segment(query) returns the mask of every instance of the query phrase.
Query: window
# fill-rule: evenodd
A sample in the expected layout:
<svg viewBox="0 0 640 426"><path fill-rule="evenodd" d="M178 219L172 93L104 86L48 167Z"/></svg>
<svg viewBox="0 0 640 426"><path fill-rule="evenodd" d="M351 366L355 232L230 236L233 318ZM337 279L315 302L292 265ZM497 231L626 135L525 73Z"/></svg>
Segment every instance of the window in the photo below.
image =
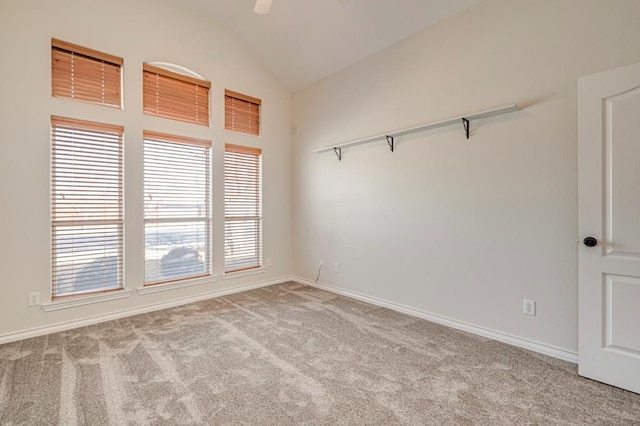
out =
<svg viewBox="0 0 640 426"><path fill-rule="evenodd" d="M51 192L52 238L52 297L109 290L122 288L123 242L123 172L123 127L114 126L57 117L52 117L52 175Z"/></svg>
<svg viewBox="0 0 640 426"><path fill-rule="evenodd" d="M234 92L225 89L225 129L235 131L256 135L260 135L260 115L261 101L262 100Z"/></svg>
<svg viewBox="0 0 640 426"><path fill-rule="evenodd" d="M202 125L209 126L209 95L210 83L200 79L147 64L143 64L143 97L144 113L150 115Z"/></svg>
<svg viewBox="0 0 640 426"><path fill-rule="evenodd" d="M121 108L121 68L124 62L121 58L55 39L52 39L52 96L99 104Z"/></svg>
<svg viewBox="0 0 640 426"><path fill-rule="evenodd" d="M258 267L262 266L262 215L261 206L262 202L261 181L261 150L257 149L226 144L225 149L225 272L231 272Z"/></svg>
<svg viewBox="0 0 640 426"><path fill-rule="evenodd" d="M210 158L211 142L151 132L144 132L144 212L145 234L145 285L201 276L210 274L211 269L210 228L211 224L210 179Z"/></svg>

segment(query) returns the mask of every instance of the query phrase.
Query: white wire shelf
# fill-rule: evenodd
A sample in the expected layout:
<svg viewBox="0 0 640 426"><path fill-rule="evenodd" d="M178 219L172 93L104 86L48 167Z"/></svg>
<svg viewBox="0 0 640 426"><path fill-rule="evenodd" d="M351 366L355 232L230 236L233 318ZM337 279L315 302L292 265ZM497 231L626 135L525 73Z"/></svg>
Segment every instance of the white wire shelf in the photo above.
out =
<svg viewBox="0 0 640 426"><path fill-rule="evenodd" d="M439 121L420 125L413 127L350 141L338 144L315 149L313 153L321 153L334 151L340 161L342 157L341 149L345 148L377 141L386 140L391 150L394 151L394 138L405 135L457 124L463 124L467 138L469 138L469 122L475 120L505 114L521 110L518 105L514 104L493 109Z"/></svg>

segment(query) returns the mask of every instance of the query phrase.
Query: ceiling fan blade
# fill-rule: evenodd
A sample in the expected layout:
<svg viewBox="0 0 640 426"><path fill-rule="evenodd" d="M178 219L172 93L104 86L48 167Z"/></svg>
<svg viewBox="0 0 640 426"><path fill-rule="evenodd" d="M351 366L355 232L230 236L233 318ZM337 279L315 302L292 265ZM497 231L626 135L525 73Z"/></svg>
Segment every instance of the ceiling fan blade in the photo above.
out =
<svg viewBox="0 0 640 426"><path fill-rule="evenodd" d="M257 14L265 14L269 13L272 4L272 0L256 0L256 3L254 8L254 12Z"/></svg>

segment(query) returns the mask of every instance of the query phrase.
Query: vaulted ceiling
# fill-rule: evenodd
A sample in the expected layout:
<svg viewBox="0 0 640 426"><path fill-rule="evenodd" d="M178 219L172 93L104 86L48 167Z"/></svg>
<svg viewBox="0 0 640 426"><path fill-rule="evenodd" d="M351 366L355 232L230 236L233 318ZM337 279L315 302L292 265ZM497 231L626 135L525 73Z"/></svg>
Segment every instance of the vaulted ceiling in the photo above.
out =
<svg viewBox="0 0 640 426"><path fill-rule="evenodd" d="M283 83L292 90L297 90L334 73L425 28L446 17L456 13L481 0L274 0L269 14L261 15L252 12L256 0L179 0L181 4L199 11L227 24Z"/></svg>

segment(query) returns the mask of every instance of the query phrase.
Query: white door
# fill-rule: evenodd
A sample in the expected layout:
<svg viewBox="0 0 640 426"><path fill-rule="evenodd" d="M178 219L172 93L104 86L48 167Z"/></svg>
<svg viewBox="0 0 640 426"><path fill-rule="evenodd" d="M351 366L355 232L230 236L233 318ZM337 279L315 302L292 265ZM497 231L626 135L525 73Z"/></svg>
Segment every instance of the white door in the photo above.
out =
<svg viewBox="0 0 640 426"><path fill-rule="evenodd" d="M579 158L579 375L640 393L640 64L579 78L578 84Z"/></svg>

